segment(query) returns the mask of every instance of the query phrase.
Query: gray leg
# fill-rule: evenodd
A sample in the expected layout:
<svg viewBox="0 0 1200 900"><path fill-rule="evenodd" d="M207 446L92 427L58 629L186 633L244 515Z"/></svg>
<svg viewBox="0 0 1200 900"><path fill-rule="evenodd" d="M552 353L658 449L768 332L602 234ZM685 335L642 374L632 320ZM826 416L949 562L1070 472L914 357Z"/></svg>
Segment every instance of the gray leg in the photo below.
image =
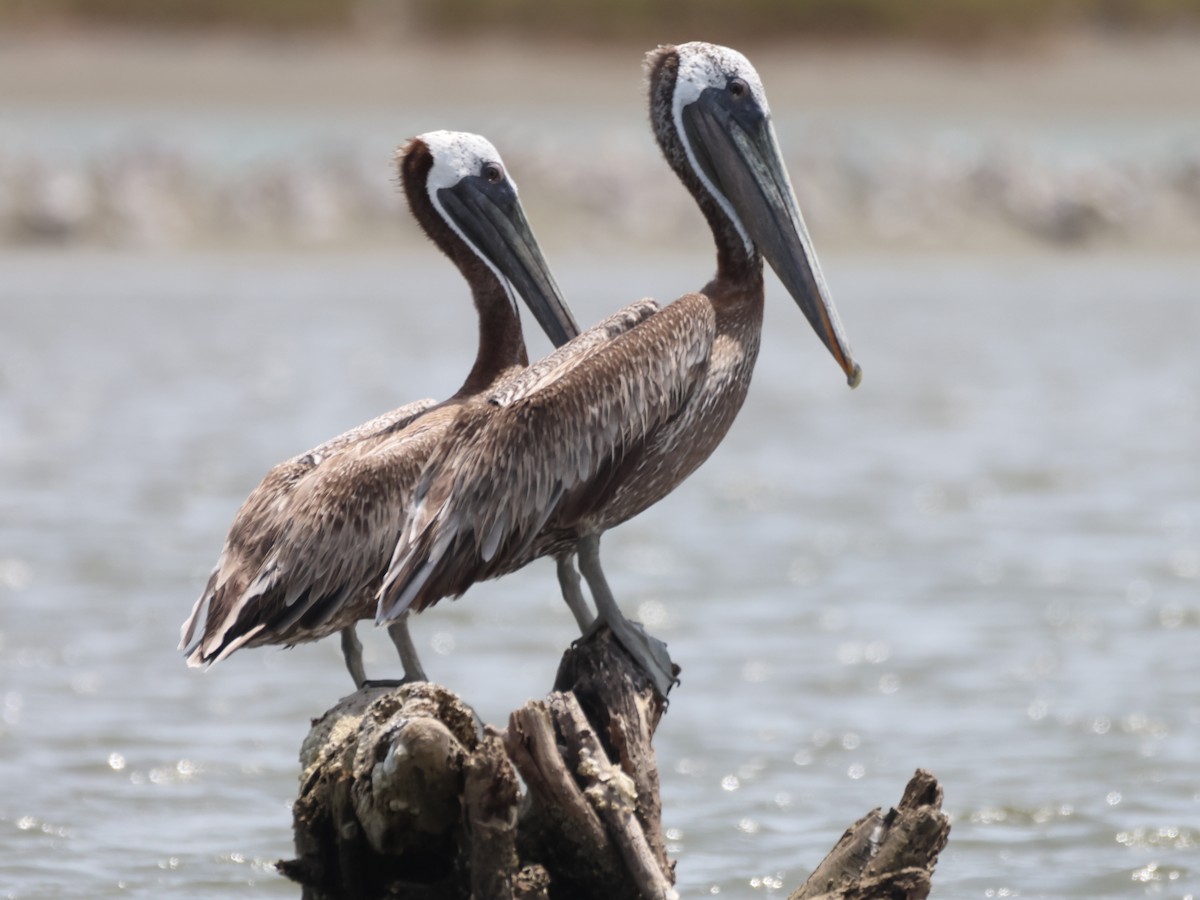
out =
<svg viewBox="0 0 1200 900"><path fill-rule="evenodd" d="M361 688L366 681L365 670L362 655L362 646L356 634L356 629L353 624L341 630L341 646L347 668L355 682L356 688Z"/></svg>
<svg viewBox="0 0 1200 900"><path fill-rule="evenodd" d="M594 618L580 587L580 577L573 564L574 553L568 553L556 559L558 579L561 587L563 597L575 618L582 633L586 633L593 623Z"/></svg>
<svg viewBox="0 0 1200 900"><path fill-rule="evenodd" d="M648 635L642 627L631 622L621 613L603 575L599 559L599 535L590 535L580 539L578 544L579 566L581 572L587 581L597 608L598 621L608 625L617 639L649 676L660 694L665 698L674 683L673 667L664 643Z"/></svg>
<svg viewBox="0 0 1200 900"><path fill-rule="evenodd" d="M388 632L399 653L405 673L404 682L429 681L420 662L408 628L409 613L405 612L388 627Z"/></svg>

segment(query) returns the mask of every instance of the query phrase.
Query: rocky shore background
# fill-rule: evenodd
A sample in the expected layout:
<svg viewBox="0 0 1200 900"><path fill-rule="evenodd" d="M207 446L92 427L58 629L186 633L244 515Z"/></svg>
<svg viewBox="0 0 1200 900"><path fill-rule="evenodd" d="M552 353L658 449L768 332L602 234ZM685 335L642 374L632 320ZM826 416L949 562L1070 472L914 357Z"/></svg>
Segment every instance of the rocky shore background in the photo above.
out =
<svg viewBox="0 0 1200 900"><path fill-rule="evenodd" d="M703 238L691 202L663 167L645 123L639 55L652 44L574 45L556 40L304 37L65 31L4 33L0 43L0 246L111 247L332 247L417 240L395 188L390 153L408 135L441 127L482 131L499 146L543 239L579 249L620 244L650 252ZM852 44L801 38L748 48L768 83L780 134L808 223L824 246L975 251L1032 247L1189 251L1200 247L1200 59L1200 37L1087 32L982 47Z"/></svg>

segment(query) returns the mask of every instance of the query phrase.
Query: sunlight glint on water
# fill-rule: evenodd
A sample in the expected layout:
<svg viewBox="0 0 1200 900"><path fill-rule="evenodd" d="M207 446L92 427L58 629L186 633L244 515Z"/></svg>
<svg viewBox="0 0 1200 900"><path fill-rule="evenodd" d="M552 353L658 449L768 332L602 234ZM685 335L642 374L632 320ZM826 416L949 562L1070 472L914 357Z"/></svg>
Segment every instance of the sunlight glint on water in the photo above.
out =
<svg viewBox="0 0 1200 900"><path fill-rule="evenodd" d="M913 768L928 767L942 780L955 825L935 882L938 896L1182 896L1200 884L1196 634L1200 628L1200 367L1196 264L1149 259L901 260L846 256L824 262L866 379L851 393L789 299L770 281L763 352L746 408L718 454L669 500L606 537L605 557L617 596L668 641L684 675L657 739L669 833L684 895L787 896L850 823L872 807L895 802ZM200 589L237 505L270 464L403 400L450 394L469 363L470 306L453 273L429 252L405 257L170 257L9 255L0 266L6 289L0 347L0 778L0 848L7 896L169 892L174 896L295 896L271 865L289 853L297 751L309 721L350 689L335 643L237 654L206 675L187 670L175 650L179 626ZM420 616L414 629L432 676L462 692L489 722L547 688L573 628L546 562ZM556 269L582 323L649 292L664 300L702 283L712 264L704 257L615 269L568 260ZM394 666L388 642L368 634L368 669L388 675ZM415 313L414 298L440 298Z"/></svg>

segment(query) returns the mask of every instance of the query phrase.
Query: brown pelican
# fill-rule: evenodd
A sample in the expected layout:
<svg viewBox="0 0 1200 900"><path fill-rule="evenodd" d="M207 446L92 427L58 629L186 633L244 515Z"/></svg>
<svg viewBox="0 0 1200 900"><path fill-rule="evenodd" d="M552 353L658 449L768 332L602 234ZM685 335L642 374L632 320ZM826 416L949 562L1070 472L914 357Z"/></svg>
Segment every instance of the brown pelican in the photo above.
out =
<svg viewBox="0 0 1200 900"><path fill-rule="evenodd" d="M190 666L209 666L243 646L293 645L341 631L346 664L359 687L365 682L360 645L354 632L356 620L374 616L377 590L401 529L412 489L425 462L461 409L528 362L514 292L523 298L556 346L579 333L522 212L515 187L493 145L478 135L441 131L415 137L397 153L401 181L410 209L427 235L457 266L469 284L479 318L479 343L475 362L461 388L447 401L421 400L378 417L272 469L239 509L206 588L183 627L181 645ZM409 679L425 679L403 617L390 628Z"/></svg>
<svg viewBox="0 0 1200 900"><path fill-rule="evenodd" d="M862 376L846 342L783 163L761 81L747 59L736 51L702 42L660 47L648 55L651 124L665 158L695 199L711 227L717 250L717 274L697 293L688 294L597 346L587 346L589 331L506 384L458 421L418 483L409 519L381 589L378 624L464 592L473 582L510 572L545 554L563 559L576 550L600 617L653 677L664 696L673 679L665 649L623 618L605 581L598 554L601 533L655 504L691 474L719 445L744 401L759 347L764 297L763 258L768 261L854 387Z"/></svg>

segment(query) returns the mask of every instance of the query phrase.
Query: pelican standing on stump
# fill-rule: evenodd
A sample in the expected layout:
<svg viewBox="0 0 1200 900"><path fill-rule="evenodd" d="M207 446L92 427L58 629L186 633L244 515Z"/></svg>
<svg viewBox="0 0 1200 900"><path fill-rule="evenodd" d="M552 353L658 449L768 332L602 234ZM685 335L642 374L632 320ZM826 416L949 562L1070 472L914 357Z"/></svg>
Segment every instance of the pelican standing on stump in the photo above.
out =
<svg viewBox="0 0 1200 900"><path fill-rule="evenodd" d="M685 295L660 311L630 309L634 325L600 343L588 331L519 375L460 417L431 459L415 490L413 507L381 589L378 624L467 591L473 582L507 573L547 554L564 561L576 550L600 617L649 674L664 697L674 679L666 648L623 617L609 589L599 562L600 535L663 498L705 461L725 436L746 395L761 339L764 256L854 387L861 380L819 267L782 160L761 80L747 59L735 50L700 42L661 47L648 55L651 124L664 156L695 199L712 230L717 252L717 275L697 293Z"/></svg>
<svg viewBox="0 0 1200 900"><path fill-rule="evenodd" d="M494 146L478 135L440 131L417 136L398 152L400 176L410 209L425 233L458 267L470 287L479 318L479 343L475 362L461 388L447 401L422 400L387 413L273 468L242 505L233 522L216 567L182 630L181 647L190 666L209 666L242 647L297 644L340 632L346 663L358 687L366 681L355 623L376 613L376 595L404 522L413 487L422 468L462 409L505 377L526 367L528 360L514 294L520 294L556 347L579 333L521 209L516 190ZM403 615L389 629L405 668L406 681L425 679Z"/></svg>

